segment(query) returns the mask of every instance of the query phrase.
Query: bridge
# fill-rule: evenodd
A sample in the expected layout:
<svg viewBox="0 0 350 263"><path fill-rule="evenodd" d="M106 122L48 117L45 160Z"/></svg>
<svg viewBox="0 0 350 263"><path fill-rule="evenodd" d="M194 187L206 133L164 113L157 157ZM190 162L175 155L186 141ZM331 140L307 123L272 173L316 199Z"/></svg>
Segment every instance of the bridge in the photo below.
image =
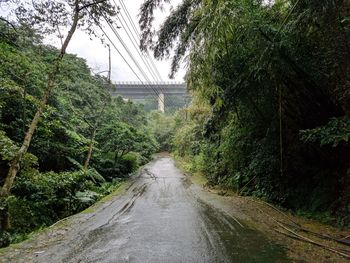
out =
<svg viewBox="0 0 350 263"><path fill-rule="evenodd" d="M185 82L167 82L161 81L163 82L118 82L113 85L111 92L112 96L120 96L127 100L138 101L144 101L146 97L152 96L156 96L158 100L158 110L164 112L165 108L165 98L168 96L177 96L185 99L188 95Z"/></svg>

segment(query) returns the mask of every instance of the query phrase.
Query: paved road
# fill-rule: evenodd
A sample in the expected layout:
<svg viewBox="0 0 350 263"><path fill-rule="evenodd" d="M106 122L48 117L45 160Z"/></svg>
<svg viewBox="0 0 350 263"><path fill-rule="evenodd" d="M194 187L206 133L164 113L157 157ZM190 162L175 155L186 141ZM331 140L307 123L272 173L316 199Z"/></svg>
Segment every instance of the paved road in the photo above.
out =
<svg viewBox="0 0 350 263"><path fill-rule="evenodd" d="M200 198L193 190L189 181L174 165L173 159L167 157L159 158L147 165L140 176L132 185L123 196L117 198L112 202L80 221L63 233L55 233L48 237L52 239L49 245L42 240L36 244L30 243L26 248L26 254L14 260L20 262L108 262L190 262L239 262L289 262L280 247L271 243L259 233L247 227L245 223L241 222Z"/></svg>

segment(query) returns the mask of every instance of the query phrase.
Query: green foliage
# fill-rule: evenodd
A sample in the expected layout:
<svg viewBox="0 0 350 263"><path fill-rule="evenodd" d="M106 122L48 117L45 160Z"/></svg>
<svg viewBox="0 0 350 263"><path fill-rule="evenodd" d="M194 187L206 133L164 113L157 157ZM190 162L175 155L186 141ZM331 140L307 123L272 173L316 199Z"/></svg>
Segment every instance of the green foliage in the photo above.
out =
<svg viewBox="0 0 350 263"><path fill-rule="evenodd" d="M146 162L144 158L140 158L139 159L140 155L135 153L129 153L117 159L114 158L114 156L104 156L101 160L97 157L93 163L96 168L103 176L108 182L112 182L120 180L127 177L138 168L140 164L144 164ZM97 159L98 163L96 165L95 163ZM138 157L133 157L136 155Z"/></svg>
<svg viewBox="0 0 350 263"><path fill-rule="evenodd" d="M174 118L170 115L162 114L161 112L157 111L153 111L149 113L148 120L148 125L150 128L152 133L155 137L155 140L158 142L160 151L170 151L171 149L171 143L172 137L174 134L175 123Z"/></svg>
<svg viewBox="0 0 350 263"><path fill-rule="evenodd" d="M44 227L49 225L60 219L85 209L105 195L109 194L121 184L117 183L106 183L99 179L100 183L96 184L96 178L90 175L97 172L80 170L75 172L53 173L55 172L43 173L36 171L22 173L16 182L12 192L13 195L7 198L6 202L9 208L12 226L11 237L12 242L18 242L23 240L30 231ZM4 237L4 242L10 238L9 234L1 232Z"/></svg>
<svg viewBox="0 0 350 263"><path fill-rule="evenodd" d="M122 179L126 178L141 165L149 161L158 146L147 124L146 114L142 106L129 102L125 102L120 98L111 98L108 90L110 85L105 78L92 75L86 61L74 55L67 54L63 59L60 72L55 83L56 88L50 97L28 151L20 163L20 171L11 190L12 195L6 200L2 199L0 209L8 206L12 228L8 234L0 230L0 245L8 245L8 241L20 241L31 231L49 225L62 218L81 211L118 187ZM14 157L23 141L24 134L37 108L40 99L46 86L47 74L59 52L56 48L43 44L39 35L29 27L26 31L19 27L17 33L9 40L10 35L15 33L10 30L5 34L0 33L0 107L0 186L2 186L9 168L9 163ZM85 170L84 165L90 145L92 149L91 161ZM8 28L0 22L0 31Z"/></svg>
<svg viewBox="0 0 350 263"><path fill-rule="evenodd" d="M11 241L11 237L9 233L4 231L0 231L0 247L5 247L9 245Z"/></svg>
<svg viewBox="0 0 350 263"><path fill-rule="evenodd" d="M180 156L190 155L194 155L198 152L196 148L197 148L195 144L197 144L201 141L195 139L196 130L195 132L196 127L195 124L189 124L185 126L184 126L179 129L174 137L173 142L176 146L176 153Z"/></svg>
<svg viewBox="0 0 350 263"><path fill-rule="evenodd" d="M103 178L96 177L96 171L92 170L86 171L81 170L74 172L54 173L56 172L40 173L38 171L22 172L15 185L12 191L12 195L6 201L11 216L12 230L12 241L20 241L22 235L31 231L51 224L60 219L85 209L105 195L109 194L119 186L119 183L106 183Z"/></svg>
<svg viewBox="0 0 350 263"><path fill-rule="evenodd" d="M97 158L98 163L95 162L97 170L101 172L106 179L110 181L116 178L125 178L132 172L136 170L139 165L144 164L149 161L153 153L157 150L158 146L151 133L143 122L138 123L134 120L127 122L123 122L116 118L109 121L102 126L97 135L97 141L100 147L99 158ZM128 112L133 104L131 104L127 108ZM136 104L134 109L138 110Z"/></svg>
<svg viewBox="0 0 350 263"><path fill-rule="evenodd" d="M136 153L131 152L123 156L124 167L125 166L127 171L133 172L137 170L141 163L141 155Z"/></svg>
<svg viewBox="0 0 350 263"><path fill-rule="evenodd" d="M8 200L8 204L11 217L11 221L14 229L20 229L24 232L39 227L43 224L51 224L57 220L82 210L93 203L99 197L97 193L93 194L89 191L89 187L94 183L88 173L83 171L56 173L53 172L43 173L36 172L32 173L22 173L18 179L12 191L13 195ZM90 193L89 200L83 197L84 194Z"/></svg>
<svg viewBox="0 0 350 263"><path fill-rule="evenodd" d="M15 155L18 149L18 148L11 139L6 136L5 132L0 130L0 155L3 161L7 160L8 161L12 159Z"/></svg>
<svg viewBox="0 0 350 263"><path fill-rule="evenodd" d="M331 145L334 147L338 146L338 144L342 143L347 143L350 138L350 117L348 116L337 118L332 118L325 126L319 127L312 129L304 130L300 131L301 135L301 139L306 142L318 142L321 146L326 145Z"/></svg>
<svg viewBox="0 0 350 263"><path fill-rule="evenodd" d="M142 44L152 49L156 57L162 58L170 55L175 46L171 74L175 73L182 58L186 57L188 63L187 84L193 95L192 105L180 114L180 120L175 127L173 145L174 153L194 161L192 168L205 174L211 184L221 184L237 190L242 194L253 194L295 210L309 211L313 215L330 213L331 222L349 226L349 155L350 72L349 53L350 34L347 21L349 4L342 1L274 1L268 4L264 1L237 0L229 1L184 1L174 10L163 24L156 38L151 28L154 9L162 5L163 1L150 0L145 2L141 9Z"/></svg>

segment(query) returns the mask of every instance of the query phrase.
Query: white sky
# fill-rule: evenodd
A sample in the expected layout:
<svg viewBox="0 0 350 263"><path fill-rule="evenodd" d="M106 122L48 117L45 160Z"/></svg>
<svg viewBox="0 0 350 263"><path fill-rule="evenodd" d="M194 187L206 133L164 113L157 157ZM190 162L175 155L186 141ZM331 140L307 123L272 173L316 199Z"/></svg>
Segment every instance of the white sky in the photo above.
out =
<svg viewBox="0 0 350 263"><path fill-rule="evenodd" d="M96 73L103 71L108 70L108 49L101 43L100 39L94 38L92 41L87 34L81 31L77 31L73 37L67 51L70 53L76 54L80 57L85 58L92 71ZM138 79L123 60L114 48L111 45L112 63L112 81L138 81ZM144 82L144 79L137 69L133 62L116 37L109 28L107 24L105 23L104 29L129 63ZM138 21L138 15L140 6L144 0L123 0L136 26L139 30ZM168 81L169 80L168 76L170 69L171 59L162 61L157 61L153 59L152 52L150 52L152 58L163 80ZM147 69L125 32L124 28L119 28L118 32L131 51L131 52L145 71L148 70ZM171 5L167 9L162 11L158 10L155 14L155 20L154 24L157 28L164 20L167 15L170 11ZM46 42L58 47L60 46L58 39L53 36L46 38ZM178 81L182 81L185 74L185 70L183 66L176 75L174 80ZM172 0L172 6L177 6L182 0ZM151 82L155 79L147 72ZM114 1L120 6L119 0ZM126 16L121 8L121 10L126 20ZM116 25L121 26L118 20ZM102 34L98 28L98 34ZM108 73L102 73L105 75Z"/></svg>

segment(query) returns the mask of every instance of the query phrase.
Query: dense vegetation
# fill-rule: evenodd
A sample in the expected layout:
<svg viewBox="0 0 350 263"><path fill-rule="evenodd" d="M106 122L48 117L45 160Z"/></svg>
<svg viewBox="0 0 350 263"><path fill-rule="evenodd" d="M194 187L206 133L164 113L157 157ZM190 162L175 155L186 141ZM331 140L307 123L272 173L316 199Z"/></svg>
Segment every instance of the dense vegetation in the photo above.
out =
<svg viewBox="0 0 350 263"><path fill-rule="evenodd" d="M63 58L54 89L50 96L28 151L20 162L21 168L8 197L1 199L0 210L9 213L10 228L6 228L4 221L5 214L1 213L3 225L0 231L0 246L6 245L11 241L20 240L27 233L84 209L119 186L121 181L142 164L146 163L158 146L151 132L147 127L146 114L142 106L123 101L120 97L111 99L108 91L110 84L106 78L92 75L84 59L68 54ZM37 108L45 88L48 73L61 50L42 44L42 37L29 28L19 27L15 30L1 21L0 29L0 186L3 184L9 169L9 163L16 154L22 142L28 126Z"/></svg>
<svg viewBox="0 0 350 263"><path fill-rule="evenodd" d="M141 8L140 24L142 31L141 47L153 49L155 57L164 58L172 55L171 48L176 47L170 74L174 75L184 57L188 63L187 84L193 98L191 105L171 116L153 110L156 104L154 98L146 99L145 107L117 98L111 98L109 92L110 80L97 75L92 75L84 60L65 51L77 28L95 36L94 27L102 18L111 22L117 11L108 1L64 0L55 1L44 0L21 5L14 11L15 23L0 19L0 246L19 240L27 233L84 209L103 196L114 190L120 182L140 165L147 162L156 150L169 151L189 162L193 172L202 172L212 185L219 185L237 190L240 194L255 195L295 211L343 226L350 226L350 15L350 2L339 0L277 0L273 1L247 0L185 0L172 11L156 36L152 27L154 9L170 2L166 0L146 0ZM43 36L52 33L59 34L63 43L60 49L43 44ZM169 114L188 102L174 98L168 98L175 107L167 109ZM63 38L59 29L68 30ZM26 9L32 3L32 9Z"/></svg>
<svg viewBox="0 0 350 263"><path fill-rule="evenodd" d="M255 195L299 212L317 217L328 222L346 226L350 224L350 79L350 1L336 0L315 1L285 0L266 1L258 0L223 0L199 1L185 0L173 10L156 36L152 28L154 9L170 2L159 0L146 0L141 8L140 24L143 31L142 48L152 48L156 57L165 58L171 54L171 49L175 47L171 74L175 73L184 56L188 62L187 84L194 98L191 106L178 114L173 146L176 154L192 162L193 170L203 172L212 184L220 184L248 195Z"/></svg>

